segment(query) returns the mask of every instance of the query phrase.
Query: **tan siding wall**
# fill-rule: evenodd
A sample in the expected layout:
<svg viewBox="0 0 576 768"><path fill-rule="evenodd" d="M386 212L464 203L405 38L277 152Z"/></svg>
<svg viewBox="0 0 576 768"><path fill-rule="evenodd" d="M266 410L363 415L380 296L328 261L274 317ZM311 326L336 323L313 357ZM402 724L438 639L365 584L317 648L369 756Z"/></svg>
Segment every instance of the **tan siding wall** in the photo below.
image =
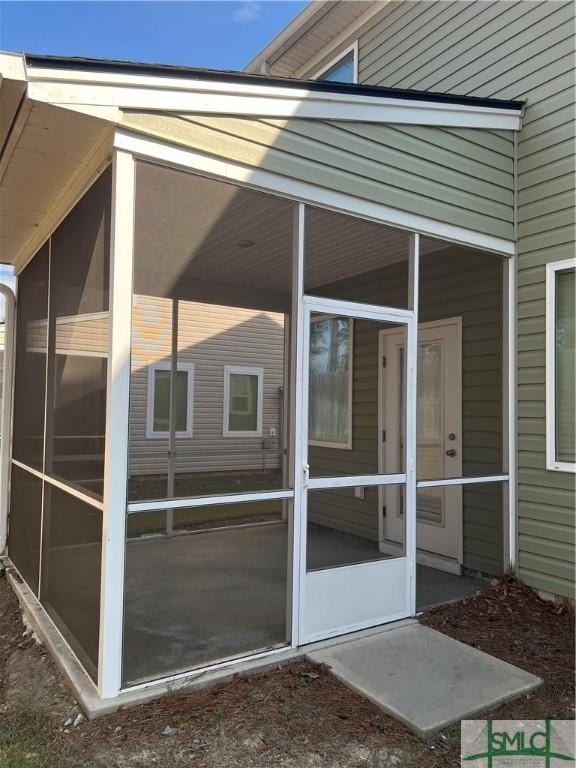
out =
<svg viewBox="0 0 576 768"><path fill-rule="evenodd" d="M343 192L446 223L463 226L484 233L505 238L513 237L513 144L511 134L482 131L465 132L417 126L405 131L396 127L354 123L320 122L294 118L289 120L253 119L125 112L122 122L131 129L157 136L215 155Z"/></svg>
<svg viewBox="0 0 576 768"><path fill-rule="evenodd" d="M574 596L574 476L545 470L545 264L574 256L574 4L570 2L440 2L390 2L359 37L360 82L391 87L412 88L527 101L524 124L519 136L518 155L519 248L518 281L518 449L519 574L530 585L558 594ZM471 132L459 132L467 140Z"/></svg>
<svg viewBox="0 0 576 768"><path fill-rule="evenodd" d="M503 277L501 261L495 257L453 247L423 257L420 320L426 322L458 316L462 318L462 366L463 470L466 475L492 474L502 472L502 424L502 355ZM356 321L354 331L353 443L351 451L310 447L310 463L314 474L334 472L340 474L373 473L378 471L378 326L367 321ZM502 572L503 545L502 488L498 486L473 486L463 489L464 567L490 574ZM339 512L332 496L324 504L322 494L315 494L312 507L312 519L370 539L378 538L377 495L375 489L366 489L365 500L347 497L345 511ZM406 267L402 264L388 266L382 273L372 273L353 283L346 281L346 298L362 297L366 302L372 296L398 307L407 294ZM339 288L335 284L330 294L338 298Z"/></svg>
<svg viewBox="0 0 576 768"><path fill-rule="evenodd" d="M203 472L235 470L243 471L278 468L280 461L280 402L279 388L283 386L284 318L279 314L183 301L179 304L179 362L194 363L193 437L177 439L176 472ZM146 422L148 365L157 362L170 362L171 300L138 296L135 300L133 315L133 339L130 419L130 474L159 474L167 471L167 439L146 438ZM261 437L223 438L224 366L234 364L264 368L263 436L269 436L271 427L276 430L276 437L271 448L263 449Z"/></svg>

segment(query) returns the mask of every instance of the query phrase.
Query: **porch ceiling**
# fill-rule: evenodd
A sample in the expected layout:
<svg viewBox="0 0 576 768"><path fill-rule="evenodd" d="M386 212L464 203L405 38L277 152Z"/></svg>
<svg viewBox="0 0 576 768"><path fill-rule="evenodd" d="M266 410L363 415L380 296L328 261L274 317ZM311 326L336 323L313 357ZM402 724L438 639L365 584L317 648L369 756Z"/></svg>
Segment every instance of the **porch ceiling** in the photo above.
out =
<svg viewBox="0 0 576 768"><path fill-rule="evenodd" d="M291 283L290 244L293 238L291 217L287 215L287 200L270 195L250 194L229 184L217 183L198 177L191 184L191 175L180 172L168 172L162 167L142 163L137 174L137 209L135 247L138 260L159 272L150 282L157 289L167 277L162 262L182 265L181 280L189 277L209 283L251 287L281 295ZM313 292L313 285L324 285L356 276L408 258L408 232L382 225L375 226L358 219L315 210L313 234L307 237L306 248L314 253L313 263L306 271L307 290ZM426 253L447 247L446 241L423 238L421 252Z"/></svg>

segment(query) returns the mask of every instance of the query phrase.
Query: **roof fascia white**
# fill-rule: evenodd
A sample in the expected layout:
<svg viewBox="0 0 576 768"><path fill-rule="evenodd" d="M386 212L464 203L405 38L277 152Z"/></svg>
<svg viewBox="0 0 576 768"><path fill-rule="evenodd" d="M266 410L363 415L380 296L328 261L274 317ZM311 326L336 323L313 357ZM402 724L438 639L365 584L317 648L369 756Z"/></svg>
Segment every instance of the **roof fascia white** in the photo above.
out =
<svg viewBox="0 0 576 768"><path fill-rule="evenodd" d="M417 100L309 89L304 86L284 87L266 83L259 84L223 81L215 81L90 71L28 68L28 98L61 106L84 105L149 111L265 117L352 121L509 130L519 130L521 126L521 110L422 100Z"/></svg>

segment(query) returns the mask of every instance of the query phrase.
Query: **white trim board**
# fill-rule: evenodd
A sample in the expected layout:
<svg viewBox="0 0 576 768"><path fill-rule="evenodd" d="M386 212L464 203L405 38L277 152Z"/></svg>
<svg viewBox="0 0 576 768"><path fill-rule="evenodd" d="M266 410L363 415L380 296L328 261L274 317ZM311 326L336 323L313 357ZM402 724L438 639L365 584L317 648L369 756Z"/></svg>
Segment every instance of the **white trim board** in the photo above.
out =
<svg viewBox="0 0 576 768"><path fill-rule="evenodd" d="M127 507L128 514L134 514L172 509L177 509L210 506L237 504L248 502L290 499L294 498L294 490L280 490L278 491L263 491L225 494L217 496L201 496L169 499L153 501L128 502Z"/></svg>
<svg viewBox="0 0 576 768"><path fill-rule="evenodd" d="M310 89L303 82L301 86L279 86L270 82L256 83L204 80L190 78L33 67L28 69L28 96L31 100L77 109L85 105L92 115L95 107L138 109L149 111L174 111L180 113L231 115L284 118L297 117L305 119L354 121L475 128L516 131L521 129L522 110L420 99L405 99L392 97Z"/></svg>
<svg viewBox="0 0 576 768"><path fill-rule="evenodd" d="M556 327L556 277L558 272L567 270L576 269L576 257L551 263L546 265L546 468L551 471L576 472L576 463L561 461L556 460L556 410L555 406L556 394L556 357L555 353Z"/></svg>
<svg viewBox="0 0 576 768"><path fill-rule="evenodd" d="M166 166L192 170L200 174L242 185L260 191L278 195L338 212L352 214L364 219L454 243L492 252L508 257L514 255L515 249L514 241L485 234L454 225L447 224L385 205L289 178L272 172L253 168L226 160L214 158L199 152L175 146L165 141L148 137L123 129L117 129L115 136L114 147L132 153L138 158L155 161Z"/></svg>

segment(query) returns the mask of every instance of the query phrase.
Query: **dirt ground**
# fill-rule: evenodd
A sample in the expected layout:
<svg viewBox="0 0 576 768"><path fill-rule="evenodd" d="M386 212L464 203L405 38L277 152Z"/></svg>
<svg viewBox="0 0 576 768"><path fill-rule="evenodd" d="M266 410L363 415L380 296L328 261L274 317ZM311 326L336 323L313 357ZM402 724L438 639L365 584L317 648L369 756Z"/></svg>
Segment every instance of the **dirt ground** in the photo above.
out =
<svg viewBox="0 0 576 768"><path fill-rule="evenodd" d="M6 579L0 577L0 767L5 768L162 768L435 768L459 767L460 725L447 729L428 741L421 741L400 724L334 680L326 670L307 663L297 663L246 679L237 679L204 692L168 696L163 699L90 722L81 719L80 710L44 649L26 634L17 605ZM500 583L464 600L425 613L421 620L427 625L543 677L546 683L537 692L482 716L507 719L574 718L574 615L564 607L545 603L531 591L510 578L503 578Z"/></svg>

